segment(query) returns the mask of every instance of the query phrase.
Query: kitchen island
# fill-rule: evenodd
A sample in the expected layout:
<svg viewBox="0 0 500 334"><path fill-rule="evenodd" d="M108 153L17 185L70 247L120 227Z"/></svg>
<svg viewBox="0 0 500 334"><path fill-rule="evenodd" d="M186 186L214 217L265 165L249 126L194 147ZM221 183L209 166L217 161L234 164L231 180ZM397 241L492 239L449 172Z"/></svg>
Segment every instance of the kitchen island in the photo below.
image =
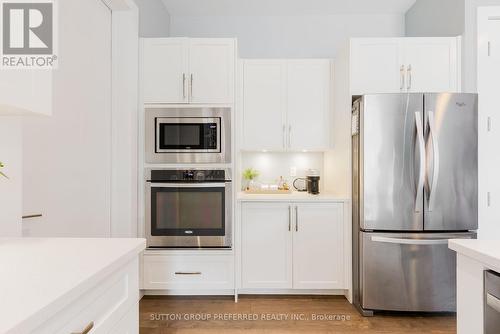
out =
<svg viewBox="0 0 500 334"><path fill-rule="evenodd" d="M484 299L485 294L484 283L484 272L490 270L500 274L500 240L449 240L449 248L457 252L457 334L466 334L471 333L480 334L484 333Z"/></svg>
<svg viewBox="0 0 500 334"><path fill-rule="evenodd" d="M0 333L81 333L138 333L139 269L139 255L145 248L145 239L46 238L10 238L0 240Z"/></svg>

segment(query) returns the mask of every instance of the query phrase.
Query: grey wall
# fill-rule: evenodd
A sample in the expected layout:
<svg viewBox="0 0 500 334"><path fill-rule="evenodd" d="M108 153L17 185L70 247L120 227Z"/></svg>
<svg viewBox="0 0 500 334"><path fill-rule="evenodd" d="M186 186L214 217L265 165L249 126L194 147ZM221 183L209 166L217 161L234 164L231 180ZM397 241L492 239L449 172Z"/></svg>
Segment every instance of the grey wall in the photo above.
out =
<svg viewBox="0 0 500 334"><path fill-rule="evenodd" d="M415 37L428 37L441 36L441 37L462 35L464 31L465 4L465 0L417 0L415 4L409 9L405 16L405 24L406 36Z"/></svg>
<svg viewBox="0 0 500 334"><path fill-rule="evenodd" d="M290 16L223 16L219 17L201 16L171 16L170 36L181 37L237 37L241 58L267 58L334 57L339 47L344 45L350 37L393 37L404 36L404 14L374 14L372 15L312 15Z"/></svg>
<svg viewBox="0 0 500 334"><path fill-rule="evenodd" d="M139 10L139 37L169 37L170 20L170 16L162 1L160 0L135 0Z"/></svg>

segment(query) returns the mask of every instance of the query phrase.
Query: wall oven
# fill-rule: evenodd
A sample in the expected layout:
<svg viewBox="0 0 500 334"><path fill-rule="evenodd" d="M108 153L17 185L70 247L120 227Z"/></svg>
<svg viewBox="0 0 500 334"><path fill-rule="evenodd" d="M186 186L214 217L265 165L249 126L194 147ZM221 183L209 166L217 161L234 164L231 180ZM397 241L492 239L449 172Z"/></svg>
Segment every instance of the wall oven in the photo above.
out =
<svg viewBox="0 0 500 334"><path fill-rule="evenodd" d="M226 169L200 170L162 169L161 170L149 169L147 173L146 208L146 235L148 247L153 248L232 248L232 187L230 170Z"/></svg>
<svg viewBox="0 0 500 334"><path fill-rule="evenodd" d="M231 130L230 126L231 108L190 108L147 108L145 120L146 148L146 162L151 163L231 163Z"/></svg>

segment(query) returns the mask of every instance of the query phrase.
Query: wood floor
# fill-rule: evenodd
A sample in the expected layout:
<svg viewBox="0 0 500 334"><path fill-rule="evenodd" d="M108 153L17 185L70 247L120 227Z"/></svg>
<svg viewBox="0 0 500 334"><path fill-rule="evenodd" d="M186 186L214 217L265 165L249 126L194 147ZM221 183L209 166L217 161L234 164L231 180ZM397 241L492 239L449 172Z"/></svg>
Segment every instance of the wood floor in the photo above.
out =
<svg viewBox="0 0 500 334"><path fill-rule="evenodd" d="M305 296L260 296L240 296L239 303L234 303L233 297L181 297L145 296L140 303L140 334L163 334L178 333L187 334L264 333L270 334L285 333L417 333L456 333L455 315L420 315L404 316L400 314L383 314L368 318L360 316L352 305L348 303L344 297L338 296L323 296L319 297ZM322 314L325 318L319 319Z"/></svg>

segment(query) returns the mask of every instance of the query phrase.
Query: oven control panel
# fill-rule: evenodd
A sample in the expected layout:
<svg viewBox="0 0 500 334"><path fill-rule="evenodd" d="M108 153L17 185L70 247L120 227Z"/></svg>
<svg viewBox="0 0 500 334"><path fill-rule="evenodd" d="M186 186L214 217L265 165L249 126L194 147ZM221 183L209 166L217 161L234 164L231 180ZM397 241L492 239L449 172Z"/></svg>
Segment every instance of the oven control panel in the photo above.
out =
<svg viewBox="0 0 500 334"><path fill-rule="evenodd" d="M225 170L219 169L221 170L151 170L151 182L223 182L227 180Z"/></svg>

